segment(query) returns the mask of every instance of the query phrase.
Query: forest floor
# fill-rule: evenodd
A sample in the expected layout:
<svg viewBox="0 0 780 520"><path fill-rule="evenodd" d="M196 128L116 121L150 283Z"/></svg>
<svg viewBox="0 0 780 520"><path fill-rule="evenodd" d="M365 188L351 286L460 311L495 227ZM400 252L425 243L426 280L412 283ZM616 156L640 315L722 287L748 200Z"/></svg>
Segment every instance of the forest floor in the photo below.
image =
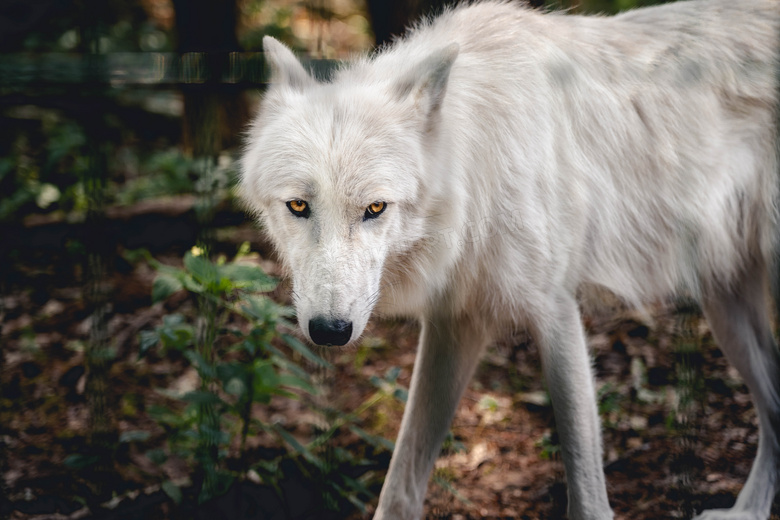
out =
<svg viewBox="0 0 780 520"><path fill-rule="evenodd" d="M145 411L163 398L156 388L189 388L197 384L197 374L182 357L154 355L138 359L138 333L160 324L166 313L195 313L193 301L185 295L152 306L150 295L155 273L146 262L129 263L119 255L107 280L111 296L106 326L116 355L110 365L106 404L117 432L150 431L150 436L126 444L115 455L113 504L104 505L100 515L85 506L98 485L65 465L68 456L82 452L90 427L86 387L85 350L92 319L82 296L83 274L59 255L42 252L17 261L15 281L2 297L2 441L4 446L2 518L19 519L112 518L184 518L160 490L163 479L186 479L188 467L171 459L161 467L152 463L143 453L166 442L166 433ZM696 310L658 307L642 312L619 310L613 313L589 314L585 319L599 390L599 406L603 421L605 465L610 500L618 519L689 518L706 507L729 507L747 477L758 441L756 417L746 387L712 340L706 322ZM426 518L459 519L502 518L552 519L565 517L566 501L563 467L558 454L553 416L541 375L539 356L533 344L521 335L489 349L461 403L452 426L455 444L438 459L425 504ZM331 407L348 412L359 407L377 390L367 381L398 366L398 383L409 386L419 329L409 321L375 321L368 327L361 347L318 351L335 367L319 373L325 398ZM306 409L296 400L275 399L255 412L260 419L280 423L303 442L311 432ZM372 433L394 439L403 407L392 399L371 412L364 424ZM246 239L265 255L268 249L252 225L245 223L217 234L218 247L230 253ZM333 438L333 444L348 450L360 441L348 431ZM155 252L161 262L180 265L182 249ZM295 518L288 507L276 516L244 513L231 518ZM253 456L262 457L272 440L254 439ZM268 256L260 264L274 274L279 269ZM354 518L370 517L353 511L344 514ZM780 519L777 501L771 518ZM378 483L384 468L376 469ZM122 502L138 507L117 507Z"/></svg>

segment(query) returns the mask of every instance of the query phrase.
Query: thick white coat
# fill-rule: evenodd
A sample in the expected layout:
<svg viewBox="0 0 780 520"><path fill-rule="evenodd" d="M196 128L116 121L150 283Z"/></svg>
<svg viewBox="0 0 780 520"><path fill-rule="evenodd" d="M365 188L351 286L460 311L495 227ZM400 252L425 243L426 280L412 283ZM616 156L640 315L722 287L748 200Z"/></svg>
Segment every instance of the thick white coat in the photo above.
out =
<svg viewBox="0 0 780 520"><path fill-rule="evenodd" d="M598 420L592 400L593 387L575 296L587 286L605 287L629 304L640 304L684 293L701 300L709 317L720 314L714 300L765 314L760 286L774 260L778 233L778 173L775 120L780 3L772 0L691 0L605 18L539 12L505 2L486 2L460 7L414 29L409 36L369 57L355 59L326 82L313 81L288 50L270 38L264 42L275 77L249 135L242 166L242 195L259 216L292 276L295 302L304 335L310 319L320 316L352 322L354 342L373 312L420 317L424 325L409 405L376 517L413 518L420 514L428 475L458 400L484 345L505 333L527 327L539 342L559 426L575 433L562 435L572 518L610 518L603 480ZM732 510L746 518L766 518L778 481L778 417L780 405L777 347L767 341L764 321L756 318L751 331L759 339L734 348L754 359L741 369L757 399L762 422L762 455L770 459L747 484L753 491ZM288 200L306 200L311 217L295 218L285 205ZM380 218L364 220L365 208L377 200L388 204ZM748 325L735 321L724 337Z"/></svg>

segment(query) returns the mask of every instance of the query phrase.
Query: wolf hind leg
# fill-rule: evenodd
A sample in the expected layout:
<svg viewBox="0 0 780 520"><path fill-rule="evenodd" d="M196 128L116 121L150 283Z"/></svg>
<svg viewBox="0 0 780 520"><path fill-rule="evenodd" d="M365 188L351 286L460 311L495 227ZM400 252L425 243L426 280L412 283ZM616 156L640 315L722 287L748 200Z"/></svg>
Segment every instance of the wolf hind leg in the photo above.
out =
<svg viewBox="0 0 780 520"><path fill-rule="evenodd" d="M780 467L780 353L773 336L769 311L767 304L767 269L763 263L751 265L733 285L709 291L703 299L702 305L715 339L731 363L736 367L751 392L759 420L759 442L758 451L748 478L733 507L725 510L709 510L696 517L696 520L765 520L769 518L773 499L780 485L779 471Z"/></svg>

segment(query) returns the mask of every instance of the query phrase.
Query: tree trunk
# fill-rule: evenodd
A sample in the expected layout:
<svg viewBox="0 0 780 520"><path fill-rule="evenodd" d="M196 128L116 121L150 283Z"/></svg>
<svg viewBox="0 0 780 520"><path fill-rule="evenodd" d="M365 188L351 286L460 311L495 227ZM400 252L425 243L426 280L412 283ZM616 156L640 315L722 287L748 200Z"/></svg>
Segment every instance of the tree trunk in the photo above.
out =
<svg viewBox="0 0 780 520"><path fill-rule="evenodd" d="M200 66L207 76L203 82L183 86L184 102L183 135L184 149L196 157L214 157L225 148L239 144L239 135L248 120L248 105L241 90L231 85L220 84L219 80L227 71L229 65L228 52L240 51L235 31L237 12L235 0L173 0L178 38L178 50L183 53L194 52L205 53L203 62L189 64L193 67L193 74L198 75Z"/></svg>

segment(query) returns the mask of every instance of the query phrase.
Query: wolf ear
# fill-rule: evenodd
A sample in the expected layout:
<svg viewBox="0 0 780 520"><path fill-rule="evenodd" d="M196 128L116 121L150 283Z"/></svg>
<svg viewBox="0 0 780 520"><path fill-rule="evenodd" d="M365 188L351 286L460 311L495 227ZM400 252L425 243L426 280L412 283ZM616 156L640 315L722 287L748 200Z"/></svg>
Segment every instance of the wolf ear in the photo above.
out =
<svg viewBox="0 0 780 520"><path fill-rule="evenodd" d="M410 96L414 96L415 101L423 110L427 116L431 116L438 111L444 98L451 68L460 51L458 43L453 43L435 52L414 67L396 86L396 91L400 99Z"/></svg>
<svg viewBox="0 0 780 520"><path fill-rule="evenodd" d="M272 74L271 81L275 83L288 85L295 88L300 89L313 84L314 81L289 48L271 36L265 36L263 39L263 47L266 63L270 66Z"/></svg>

